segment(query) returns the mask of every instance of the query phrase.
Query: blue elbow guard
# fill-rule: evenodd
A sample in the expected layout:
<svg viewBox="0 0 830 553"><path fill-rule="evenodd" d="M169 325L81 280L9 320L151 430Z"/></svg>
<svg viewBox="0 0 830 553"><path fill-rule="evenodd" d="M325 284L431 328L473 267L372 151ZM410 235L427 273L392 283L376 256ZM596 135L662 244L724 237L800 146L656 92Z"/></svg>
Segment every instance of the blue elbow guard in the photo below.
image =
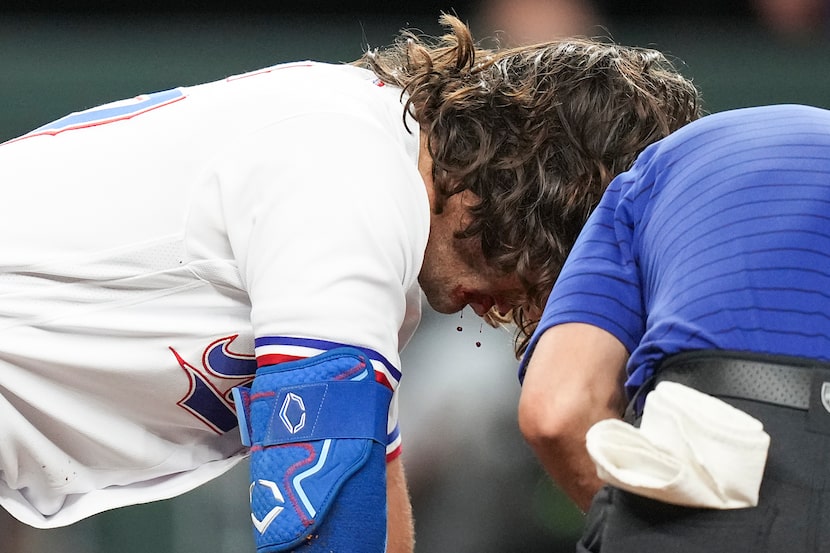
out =
<svg viewBox="0 0 830 553"><path fill-rule="evenodd" d="M364 353L354 348L338 348L312 358L262 367L257 372L251 388L235 388L233 392L243 443L250 448L250 498L254 535L258 553L289 551L300 546L307 552L353 551L383 553L386 545L386 466L385 459L388 410L392 391L375 381L372 365Z"/></svg>

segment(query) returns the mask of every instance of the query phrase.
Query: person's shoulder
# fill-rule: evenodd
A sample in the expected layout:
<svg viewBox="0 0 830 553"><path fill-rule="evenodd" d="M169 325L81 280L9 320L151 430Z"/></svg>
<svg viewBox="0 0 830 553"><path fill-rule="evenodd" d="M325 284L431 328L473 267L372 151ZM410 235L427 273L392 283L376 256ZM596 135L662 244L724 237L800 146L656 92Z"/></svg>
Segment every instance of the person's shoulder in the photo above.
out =
<svg viewBox="0 0 830 553"><path fill-rule="evenodd" d="M709 131L719 128L727 128L745 125L754 125L759 127L780 125L790 121L806 118L810 119L817 118L830 118L830 111L819 107L800 104L769 104L728 109L707 115L679 129L676 133L681 135Z"/></svg>
<svg viewBox="0 0 830 553"><path fill-rule="evenodd" d="M758 141L764 139L774 142L782 135L796 135L802 132L809 132L817 128L830 129L830 110L814 106L799 104L770 104L729 109L707 115L679 129L664 139L662 149L666 152L678 149L696 149L705 145L704 151L713 148L718 151L736 148L742 143L748 140Z"/></svg>
<svg viewBox="0 0 830 553"><path fill-rule="evenodd" d="M401 89L383 82L370 70L350 64L307 61L278 65L265 70L271 74L271 84L265 85L279 92L281 98L291 97L291 106L284 108L297 113L341 113L370 120L385 119L391 112L396 122L401 119L403 112L403 97Z"/></svg>

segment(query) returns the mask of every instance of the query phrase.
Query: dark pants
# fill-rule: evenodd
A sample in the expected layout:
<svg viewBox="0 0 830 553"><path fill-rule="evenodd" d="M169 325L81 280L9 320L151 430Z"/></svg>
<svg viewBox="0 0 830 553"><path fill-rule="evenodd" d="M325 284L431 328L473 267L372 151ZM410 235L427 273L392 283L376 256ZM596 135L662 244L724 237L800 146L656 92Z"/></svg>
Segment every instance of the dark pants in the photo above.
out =
<svg viewBox="0 0 830 553"><path fill-rule="evenodd" d="M729 403L762 421L771 441L758 507L733 510L717 510L680 507L645 498L606 485L597 495L587 515L585 530L576 552L607 553L698 553L830 553L830 434L808 424L808 411L744 400L728 399ZM826 427L830 429L830 413L818 413L828 418Z"/></svg>

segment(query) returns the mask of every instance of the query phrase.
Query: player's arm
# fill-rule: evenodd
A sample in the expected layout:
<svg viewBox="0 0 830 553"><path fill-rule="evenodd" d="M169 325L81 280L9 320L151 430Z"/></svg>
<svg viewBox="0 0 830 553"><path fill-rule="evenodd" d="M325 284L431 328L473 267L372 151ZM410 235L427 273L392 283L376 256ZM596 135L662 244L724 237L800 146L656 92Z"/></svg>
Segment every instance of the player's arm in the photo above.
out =
<svg viewBox="0 0 830 553"><path fill-rule="evenodd" d="M239 427L249 426L251 454L251 502L254 533L260 553L283 551L411 551L411 513L399 461L386 464L397 452L397 412L392 394L400 377L397 336L407 314L407 291L415 284L428 229L428 206L423 184L412 160L378 126L357 116L325 113L294 117L257 133L238 146L233 157L216 171L223 186L230 241L249 294L259 368L250 391L240 390L236 410L251 418ZM364 160L370 152L373 160L369 168Z"/></svg>
<svg viewBox="0 0 830 553"><path fill-rule="evenodd" d="M411 553L414 549L414 529L411 505L406 482L403 464L400 455L386 464L388 517L387 523L388 533L387 553Z"/></svg>
<svg viewBox="0 0 830 553"><path fill-rule="evenodd" d="M626 349L613 335L597 327L580 323L569 323L552 327L541 335L528 363L519 403L519 420L521 431L546 470L562 489L583 511L587 511L593 497L602 485L586 449L585 434L594 423L607 418L620 418L625 406L623 386L624 368L628 355Z"/></svg>
<svg viewBox="0 0 830 553"><path fill-rule="evenodd" d="M369 354L358 349L344 346L334 348L315 356L260 367L250 388L238 387L233 390L243 444L249 447L251 480L249 491L255 539L259 553L274 553L302 549L312 552L346 551L359 544L361 551L381 553L387 551L388 490L399 491L387 484L387 422L392 389L377 380Z"/></svg>

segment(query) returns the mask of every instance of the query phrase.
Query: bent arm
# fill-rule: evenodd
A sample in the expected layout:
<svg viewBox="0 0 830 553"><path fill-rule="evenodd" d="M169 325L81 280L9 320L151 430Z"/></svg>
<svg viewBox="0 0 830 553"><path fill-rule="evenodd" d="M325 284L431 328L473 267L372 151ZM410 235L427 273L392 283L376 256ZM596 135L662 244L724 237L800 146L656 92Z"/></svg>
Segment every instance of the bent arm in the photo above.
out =
<svg viewBox="0 0 830 553"><path fill-rule="evenodd" d="M594 423L607 418L621 418L625 405L623 382L628 351L612 334L597 327L580 323L569 323L551 327L541 336L528 363L519 403L519 422L521 431L547 472L580 509L587 510L593 497L604 483L597 477L595 467L587 452L584 435Z"/></svg>

